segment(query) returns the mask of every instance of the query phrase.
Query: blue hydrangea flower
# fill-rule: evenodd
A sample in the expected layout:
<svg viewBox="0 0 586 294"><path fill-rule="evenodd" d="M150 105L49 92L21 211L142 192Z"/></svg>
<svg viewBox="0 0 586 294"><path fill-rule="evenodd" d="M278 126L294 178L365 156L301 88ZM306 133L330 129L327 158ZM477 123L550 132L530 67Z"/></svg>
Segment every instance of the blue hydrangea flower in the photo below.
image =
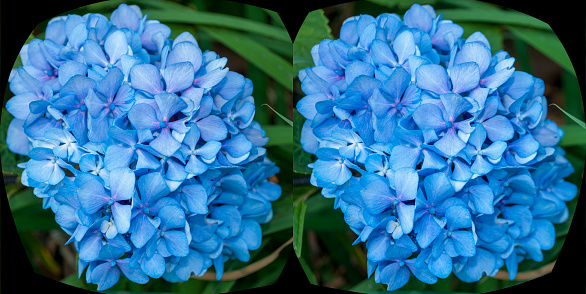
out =
<svg viewBox="0 0 586 294"><path fill-rule="evenodd" d="M515 58L502 50L492 55L490 44L482 32L474 32L464 39L462 27L437 15L432 6L415 4L403 16L385 13L378 16L362 15L348 18L342 24L339 40L322 40L310 50L315 66L299 70L301 89L306 95L297 104L298 112L305 117L300 140L304 150L318 157L309 167L313 169L310 183L321 188L324 197L335 199L334 208L340 208L350 229L358 235L354 244L365 241L368 273L391 290L400 289L412 276L426 283L432 283L453 273L464 282L475 282L485 275L492 276L504 266L513 280L516 275L518 263L525 259L542 261L542 251L552 248L555 241L554 224L564 222L569 215L566 203L577 195L577 187L563 179L574 171L557 144L564 133L555 123L547 119L547 104L542 80L514 68Z"/></svg>
<svg viewBox="0 0 586 294"><path fill-rule="evenodd" d="M7 110L15 117L10 124L6 140L11 151L31 158L18 166L23 168L21 181L55 213L55 220L70 237L66 244L72 243L79 253L78 272L80 277L86 270L86 282L97 284L100 291L110 288L123 276L136 283L145 284L151 278L162 278L172 282L187 281L192 275L201 276L213 266L218 280L223 276L224 262L234 258L247 263L251 250L259 249L262 241L261 225L273 218L272 203L281 196L281 187L267 180L280 171L267 157L264 146L268 140L262 127L253 120L255 109L252 93L252 81L226 67L228 60L211 51L203 51L190 33L185 32L170 40L170 27L143 15L139 6L122 4L108 18L100 14L70 15L50 19L45 32L45 40L35 39L21 49L22 66L12 71L9 80L14 97L7 102Z"/></svg>

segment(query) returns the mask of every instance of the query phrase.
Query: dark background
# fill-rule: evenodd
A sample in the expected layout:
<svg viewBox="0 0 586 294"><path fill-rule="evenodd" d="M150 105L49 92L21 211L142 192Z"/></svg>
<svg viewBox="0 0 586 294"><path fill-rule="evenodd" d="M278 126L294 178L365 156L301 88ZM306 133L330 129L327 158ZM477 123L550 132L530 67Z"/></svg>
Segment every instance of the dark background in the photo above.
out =
<svg viewBox="0 0 586 294"><path fill-rule="evenodd" d="M37 24L63 12L99 1L76 0L78 1L5 1L0 4L1 17L0 28L0 53L1 57L0 89L5 89L12 64L29 34ZM586 7L584 1L530 1L511 1L493 0L488 2L514 9L539 19L549 24L562 42L574 66L582 93L584 93L584 77L586 24L585 19ZM538 293L555 290L560 291L569 290L573 292L578 285L581 293L584 288L586 275L585 258L586 245L585 241L584 192L581 191L574 220L553 272L545 276L523 284L499 291L497 293L513 293L527 291ZM3 283L6 293L48 291L62 291L76 293L77 289L73 288L36 274L32 270L30 264L24 262L26 256L15 229L6 198L2 197L0 204L2 210L0 244L1 251L0 258L1 263L0 288ZM344 1L327 0L315 0L310 2L294 1L235 1L269 9L278 12L293 40L307 13L313 10L343 3ZM307 292L342 293L343 291L309 285L305 276L292 251L291 255L276 285L259 289L243 291L253 293L272 293L279 291Z"/></svg>

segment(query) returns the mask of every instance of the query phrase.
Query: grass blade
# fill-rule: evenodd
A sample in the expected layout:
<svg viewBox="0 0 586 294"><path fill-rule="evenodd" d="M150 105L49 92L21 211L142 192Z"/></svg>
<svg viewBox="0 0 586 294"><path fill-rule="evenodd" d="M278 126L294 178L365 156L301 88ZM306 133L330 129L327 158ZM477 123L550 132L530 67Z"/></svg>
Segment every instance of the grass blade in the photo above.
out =
<svg viewBox="0 0 586 294"><path fill-rule="evenodd" d="M263 106L267 106L268 107L272 110L288 124L292 127L293 126L293 122L275 110L269 105L267 104L263 104Z"/></svg>
<svg viewBox="0 0 586 294"><path fill-rule="evenodd" d="M553 104L553 103L549 105L553 105L557 107L558 108L571 119L575 122L581 127L586 130L586 124L582 121L578 119L566 111L556 104Z"/></svg>

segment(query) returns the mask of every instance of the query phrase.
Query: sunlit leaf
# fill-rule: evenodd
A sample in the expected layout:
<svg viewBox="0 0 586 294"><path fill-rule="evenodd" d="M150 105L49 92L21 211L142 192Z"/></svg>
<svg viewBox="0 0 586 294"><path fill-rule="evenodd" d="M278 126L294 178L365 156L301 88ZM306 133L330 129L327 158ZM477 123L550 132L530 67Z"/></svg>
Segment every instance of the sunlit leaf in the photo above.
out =
<svg viewBox="0 0 586 294"><path fill-rule="evenodd" d="M294 74L296 77L300 69L308 67L314 66L310 51L313 46L320 43L323 39L333 39L330 28L328 25L328 20L324 14L323 10L319 9L309 13L301 26L293 44L293 68Z"/></svg>

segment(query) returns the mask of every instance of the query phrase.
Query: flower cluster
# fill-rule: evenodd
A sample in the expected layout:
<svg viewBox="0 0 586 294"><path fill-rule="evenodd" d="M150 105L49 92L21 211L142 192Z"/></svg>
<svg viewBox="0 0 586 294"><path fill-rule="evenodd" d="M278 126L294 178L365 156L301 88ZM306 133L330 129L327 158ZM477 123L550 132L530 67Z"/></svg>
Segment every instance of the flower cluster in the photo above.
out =
<svg viewBox="0 0 586 294"><path fill-rule="evenodd" d="M228 61L210 50L202 52L193 36L186 32L170 40L171 28L155 20L147 20L138 6L122 4L112 14L110 20L101 14L71 15L54 18L47 24L45 40L35 39L23 47L20 55L24 65L13 71L10 77L10 88L15 95L5 106L14 117L8 129L7 143L11 151L31 157L29 161L21 164L23 184L34 188L34 194L43 199L43 207L53 209L56 221L71 237L66 243L73 242L79 253L79 277L87 267L86 282L98 284L98 290L106 290L118 281L120 272L135 283L145 283L151 278L163 278L172 282L185 281L193 274L201 277L213 264L218 280L223 276L224 262L233 258L247 263L250 257L249 251L260 247L262 236L260 225L272 219L272 202L280 197L282 187L267 180L280 170L265 155L266 133L253 118L255 110L251 81L225 67Z"/></svg>
<svg viewBox="0 0 586 294"><path fill-rule="evenodd" d="M339 39L323 41L311 49L315 67L300 70L299 75L305 95L297 104L297 109L305 118L300 141L304 150L318 157L312 165L311 184L322 188L323 197L335 198L335 207L343 211L345 221L358 236L354 243L366 243L369 276L374 273L375 281L388 285L389 291L405 286L411 275L430 285L452 273L465 282L477 281L484 275L492 276L505 264L512 280L516 275L518 263L524 259L543 260L542 251L553 248L555 237L554 224L564 222L568 217L567 202L577 195L577 187L563 179L574 172L562 149L556 146L564 133L553 121L546 119L547 109L543 80L513 68L514 58L501 50L492 56L489 41L478 31L464 40L462 27L437 15L431 6L414 4L401 19L397 14L362 15L349 18L342 25Z"/></svg>

